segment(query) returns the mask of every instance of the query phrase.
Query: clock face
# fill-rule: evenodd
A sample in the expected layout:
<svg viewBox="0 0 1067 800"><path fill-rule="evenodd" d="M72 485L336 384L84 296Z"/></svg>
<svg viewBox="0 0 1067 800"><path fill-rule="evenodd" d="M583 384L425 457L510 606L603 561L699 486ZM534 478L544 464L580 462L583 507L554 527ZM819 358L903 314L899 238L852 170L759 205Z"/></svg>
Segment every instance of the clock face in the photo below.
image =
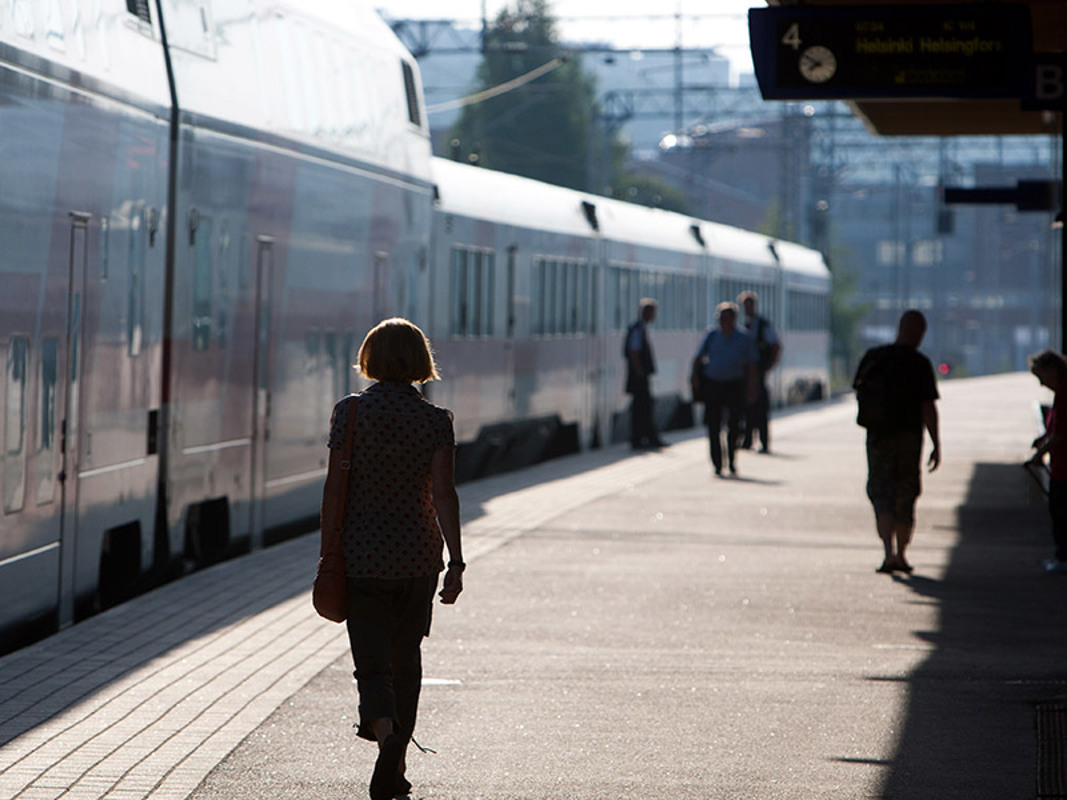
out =
<svg viewBox="0 0 1067 800"><path fill-rule="evenodd" d="M822 83L833 77L836 72L837 66L836 59L832 51L822 45L815 45L805 49L800 55L798 67L801 74L805 79L813 83Z"/></svg>

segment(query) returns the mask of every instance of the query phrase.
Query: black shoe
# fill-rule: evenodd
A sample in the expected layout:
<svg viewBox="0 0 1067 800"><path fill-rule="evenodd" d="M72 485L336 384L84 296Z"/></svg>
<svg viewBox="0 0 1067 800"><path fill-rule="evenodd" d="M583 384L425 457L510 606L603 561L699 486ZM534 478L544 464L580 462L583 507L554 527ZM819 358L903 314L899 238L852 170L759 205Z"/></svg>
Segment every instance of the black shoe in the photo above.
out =
<svg viewBox="0 0 1067 800"><path fill-rule="evenodd" d="M397 792L399 764L404 752L404 743L396 733L390 735L382 742L376 762L370 783L369 790L371 800L393 800Z"/></svg>

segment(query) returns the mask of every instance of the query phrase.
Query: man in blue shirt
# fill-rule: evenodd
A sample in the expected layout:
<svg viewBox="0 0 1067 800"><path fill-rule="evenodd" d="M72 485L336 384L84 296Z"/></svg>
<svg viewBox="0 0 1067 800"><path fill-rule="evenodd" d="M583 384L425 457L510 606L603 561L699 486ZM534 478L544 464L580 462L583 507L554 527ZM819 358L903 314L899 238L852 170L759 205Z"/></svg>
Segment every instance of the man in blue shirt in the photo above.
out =
<svg viewBox="0 0 1067 800"><path fill-rule="evenodd" d="M724 409L727 415L727 448L728 464L731 474L736 474L735 457L739 442L746 404L755 401L758 391L758 356L755 339L737 326L738 308L733 302L722 302L715 308L719 325L707 332L695 356L691 373L694 396L705 403L705 418L709 434L711 458L717 476L721 476L723 466L721 433Z"/></svg>

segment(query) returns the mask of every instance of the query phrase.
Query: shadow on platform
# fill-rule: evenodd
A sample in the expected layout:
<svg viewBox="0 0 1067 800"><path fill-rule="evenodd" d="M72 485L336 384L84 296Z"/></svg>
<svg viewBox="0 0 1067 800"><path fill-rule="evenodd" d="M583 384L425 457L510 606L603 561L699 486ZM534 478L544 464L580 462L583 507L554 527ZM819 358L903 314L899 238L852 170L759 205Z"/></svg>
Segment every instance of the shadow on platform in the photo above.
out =
<svg viewBox="0 0 1067 800"><path fill-rule="evenodd" d="M1067 697L1067 641L1063 609L1067 593L1067 576L1049 575L1042 571L1041 558L1052 555L1047 511L1043 505L1028 501L1028 477L1017 464L976 464L965 505L957 510L959 539L942 580L916 576L897 578L917 594L922 602L933 602L940 606L938 630L914 634L933 648L931 654L913 673L900 679L909 683L909 699L897 740L898 744L879 797L901 800L926 800L932 797L964 797L976 800L1034 796L1036 753L1033 718L1036 706L1058 696Z"/></svg>

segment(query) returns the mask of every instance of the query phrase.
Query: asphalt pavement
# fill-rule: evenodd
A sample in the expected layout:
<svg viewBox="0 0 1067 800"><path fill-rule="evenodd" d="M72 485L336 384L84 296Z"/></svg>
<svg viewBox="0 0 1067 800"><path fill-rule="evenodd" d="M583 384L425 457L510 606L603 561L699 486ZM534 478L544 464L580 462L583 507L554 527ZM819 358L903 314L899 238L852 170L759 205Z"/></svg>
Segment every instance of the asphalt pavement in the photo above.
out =
<svg viewBox="0 0 1067 800"><path fill-rule="evenodd" d="M1037 792L1036 708L1067 696L1067 640L1063 637L1067 579L1041 574L1040 560L1049 555L1046 513L1019 465L1035 432L1034 402L1047 398L1029 375L943 384L944 466L926 479L909 577L875 574L882 555L864 493L863 431L854 426L852 400L775 422L773 455L741 454L738 479L713 478L703 437L687 435L662 452L621 458L657 467L654 474L585 487L598 476L586 472L533 487L514 500L549 516L472 563L460 604L437 609L432 635L425 645L426 679L417 739L437 754L412 754L409 769L416 796L435 800L587 798L891 798L1030 798ZM363 797L375 750L351 734L355 700L349 659L341 656L249 737L193 794L195 800ZM580 488L581 503L554 494ZM539 468L550 482L562 464Z"/></svg>
<svg viewBox="0 0 1067 800"><path fill-rule="evenodd" d="M1051 553L1047 514L1022 464L1037 427L1035 404L1051 397L1027 374L941 383L944 465L925 479L909 576L876 574L882 553L864 491L864 446L851 398L773 419L773 454L741 453L737 478L715 478L700 431L672 434L670 447L654 453L607 448L462 486L468 564L465 590L456 607L436 606L432 634L424 646L424 687L416 739L436 753L411 752L407 774L424 800L538 800L646 798L797 800L870 798L1000 800L1048 795L1062 778L1063 745L1056 730L1067 709L1066 577L1043 574L1040 561ZM155 604L179 619L166 636L161 621L148 628L148 642L118 658L124 618L147 619L144 597L0 662L0 796L15 798L191 798L195 800L328 800L365 797L376 749L352 731L357 700L343 630L311 615L305 589L315 554L312 536L191 576ZM226 677L227 687L203 701L211 676L256 662L248 677ZM252 580L238 614L227 585ZM30 676L43 669L52 676L31 704ZM94 658L110 666L90 669L83 655L96 644ZM63 681L81 666L92 682ZM49 688L64 687L70 697L48 701ZM182 618L196 597L202 609Z"/></svg>

